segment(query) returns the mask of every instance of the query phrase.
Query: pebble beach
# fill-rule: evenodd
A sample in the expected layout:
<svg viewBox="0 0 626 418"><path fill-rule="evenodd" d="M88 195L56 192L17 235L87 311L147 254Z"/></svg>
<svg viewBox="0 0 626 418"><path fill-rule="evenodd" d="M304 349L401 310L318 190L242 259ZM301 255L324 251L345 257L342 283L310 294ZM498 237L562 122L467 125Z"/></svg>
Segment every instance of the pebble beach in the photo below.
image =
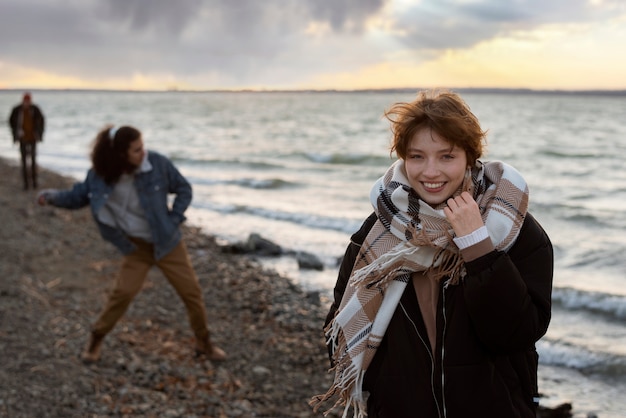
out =
<svg viewBox="0 0 626 418"><path fill-rule="evenodd" d="M265 270L253 258L224 253L213 239L192 226L184 226L184 236L204 293L213 338L230 356L224 363L215 363L194 357L193 336L188 326L183 305L158 269L151 270L143 289L133 302L127 313L106 338L100 362L87 366L80 361L79 355L88 337L90 325L103 305L121 259L115 248L100 238L88 208L72 211L35 205L36 190L24 191L17 162L0 159L0 216L3 220L0 239L0 351L2 359L0 370L0 417L102 417L106 416L181 417L315 417L307 403L310 396L324 391L331 381L321 327L327 310L318 294L303 292L287 278ZM40 188L59 188L71 185L73 180L40 168Z"/></svg>

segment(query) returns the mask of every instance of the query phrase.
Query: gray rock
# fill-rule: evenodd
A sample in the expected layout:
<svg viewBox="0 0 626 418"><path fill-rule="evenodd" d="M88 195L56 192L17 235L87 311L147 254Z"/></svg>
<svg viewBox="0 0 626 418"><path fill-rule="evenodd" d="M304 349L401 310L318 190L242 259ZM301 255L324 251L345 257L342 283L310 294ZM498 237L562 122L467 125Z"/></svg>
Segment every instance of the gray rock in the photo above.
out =
<svg viewBox="0 0 626 418"><path fill-rule="evenodd" d="M297 252L296 255L297 262L300 269L309 269L321 271L324 269L324 265L318 257L313 254L305 252Z"/></svg>

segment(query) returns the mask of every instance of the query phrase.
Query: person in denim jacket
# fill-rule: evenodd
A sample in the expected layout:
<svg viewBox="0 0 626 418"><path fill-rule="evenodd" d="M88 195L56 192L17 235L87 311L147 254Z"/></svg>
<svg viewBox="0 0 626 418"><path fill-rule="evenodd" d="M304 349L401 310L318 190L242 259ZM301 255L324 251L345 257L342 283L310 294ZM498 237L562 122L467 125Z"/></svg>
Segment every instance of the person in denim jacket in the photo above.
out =
<svg viewBox="0 0 626 418"><path fill-rule="evenodd" d="M83 362L90 363L98 361L104 337L112 330L119 319L123 316L135 295L140 291L149 270L154 264L160 269L186 305L190 325L196 338L196 354L205 356L214 361L220 361L226 358L225 352L211 342L207 322L207 317L199 281L191 264L179 226L186 218L184 214L192 199L192 187L168 158L156 152L145 150L141 132L132 126L106 127L97 134L91 154L92 166L83 182L76 183L70 190L59 190L47 189L38 194L38 204L70 209L79 209L89 205L93 216L102 237L117 247L124 257L114 287L104 308L92 327L90 339L82 355ZM169 193L175 195L171 208L168 204Z"/></svg>

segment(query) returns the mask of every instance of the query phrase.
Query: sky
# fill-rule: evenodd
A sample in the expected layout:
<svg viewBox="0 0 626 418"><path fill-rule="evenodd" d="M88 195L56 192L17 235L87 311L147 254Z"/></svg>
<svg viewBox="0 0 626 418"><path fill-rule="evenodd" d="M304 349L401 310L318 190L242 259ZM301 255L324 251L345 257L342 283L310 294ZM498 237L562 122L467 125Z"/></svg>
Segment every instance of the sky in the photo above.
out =
<svg viewBox="0 0 626 418"><path fill-rule="evenodd" d="M464 88L516 88L570 90L626 90L626 0L1 0L0 5L0 89L49 89L218 90L367 89L429 87Z"/></svg>

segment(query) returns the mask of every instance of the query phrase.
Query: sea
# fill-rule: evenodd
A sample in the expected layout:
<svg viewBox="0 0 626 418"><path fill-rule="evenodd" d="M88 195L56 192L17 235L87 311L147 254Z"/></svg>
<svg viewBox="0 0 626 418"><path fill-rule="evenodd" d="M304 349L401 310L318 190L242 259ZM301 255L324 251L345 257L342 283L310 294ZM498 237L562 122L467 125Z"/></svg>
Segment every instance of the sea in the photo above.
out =
<svg viewBox="0 0 626 418"><path fill-rule="evenodd" d="M307 92L139 92L71 91L33 91L33 100L47 116L44 140L38 147L38 164L82 181L89 166L89 151L96 133L106 124L133 125L142 131L146 147L169 156L193 185L194 199L187 213L189 222L226 244L247 240L254 232L290 251L301 251L316 255L324 264L324 270L301 270L292 255L262 260L264 265L288 277L308 291L318 292L327 303L336 280L338 263L352 235L372 210L368 197L371 186L395 159L389 150L391 133L383 112L394 103L414 100L417 91ZM486 160L502 160L518 168L530 187L530 210L548 232L555 249L555 262L552 321L547 333L538 343L541 404L550 407L571 401L576 417L626 417L626 95L515 91L469 91L461 93L488 133ZM19 148L12 144L8 123L0 132L0 156L18 161ZM8 118L11 107L20 102L22 91L0 91L0 106Z"/></svg>

